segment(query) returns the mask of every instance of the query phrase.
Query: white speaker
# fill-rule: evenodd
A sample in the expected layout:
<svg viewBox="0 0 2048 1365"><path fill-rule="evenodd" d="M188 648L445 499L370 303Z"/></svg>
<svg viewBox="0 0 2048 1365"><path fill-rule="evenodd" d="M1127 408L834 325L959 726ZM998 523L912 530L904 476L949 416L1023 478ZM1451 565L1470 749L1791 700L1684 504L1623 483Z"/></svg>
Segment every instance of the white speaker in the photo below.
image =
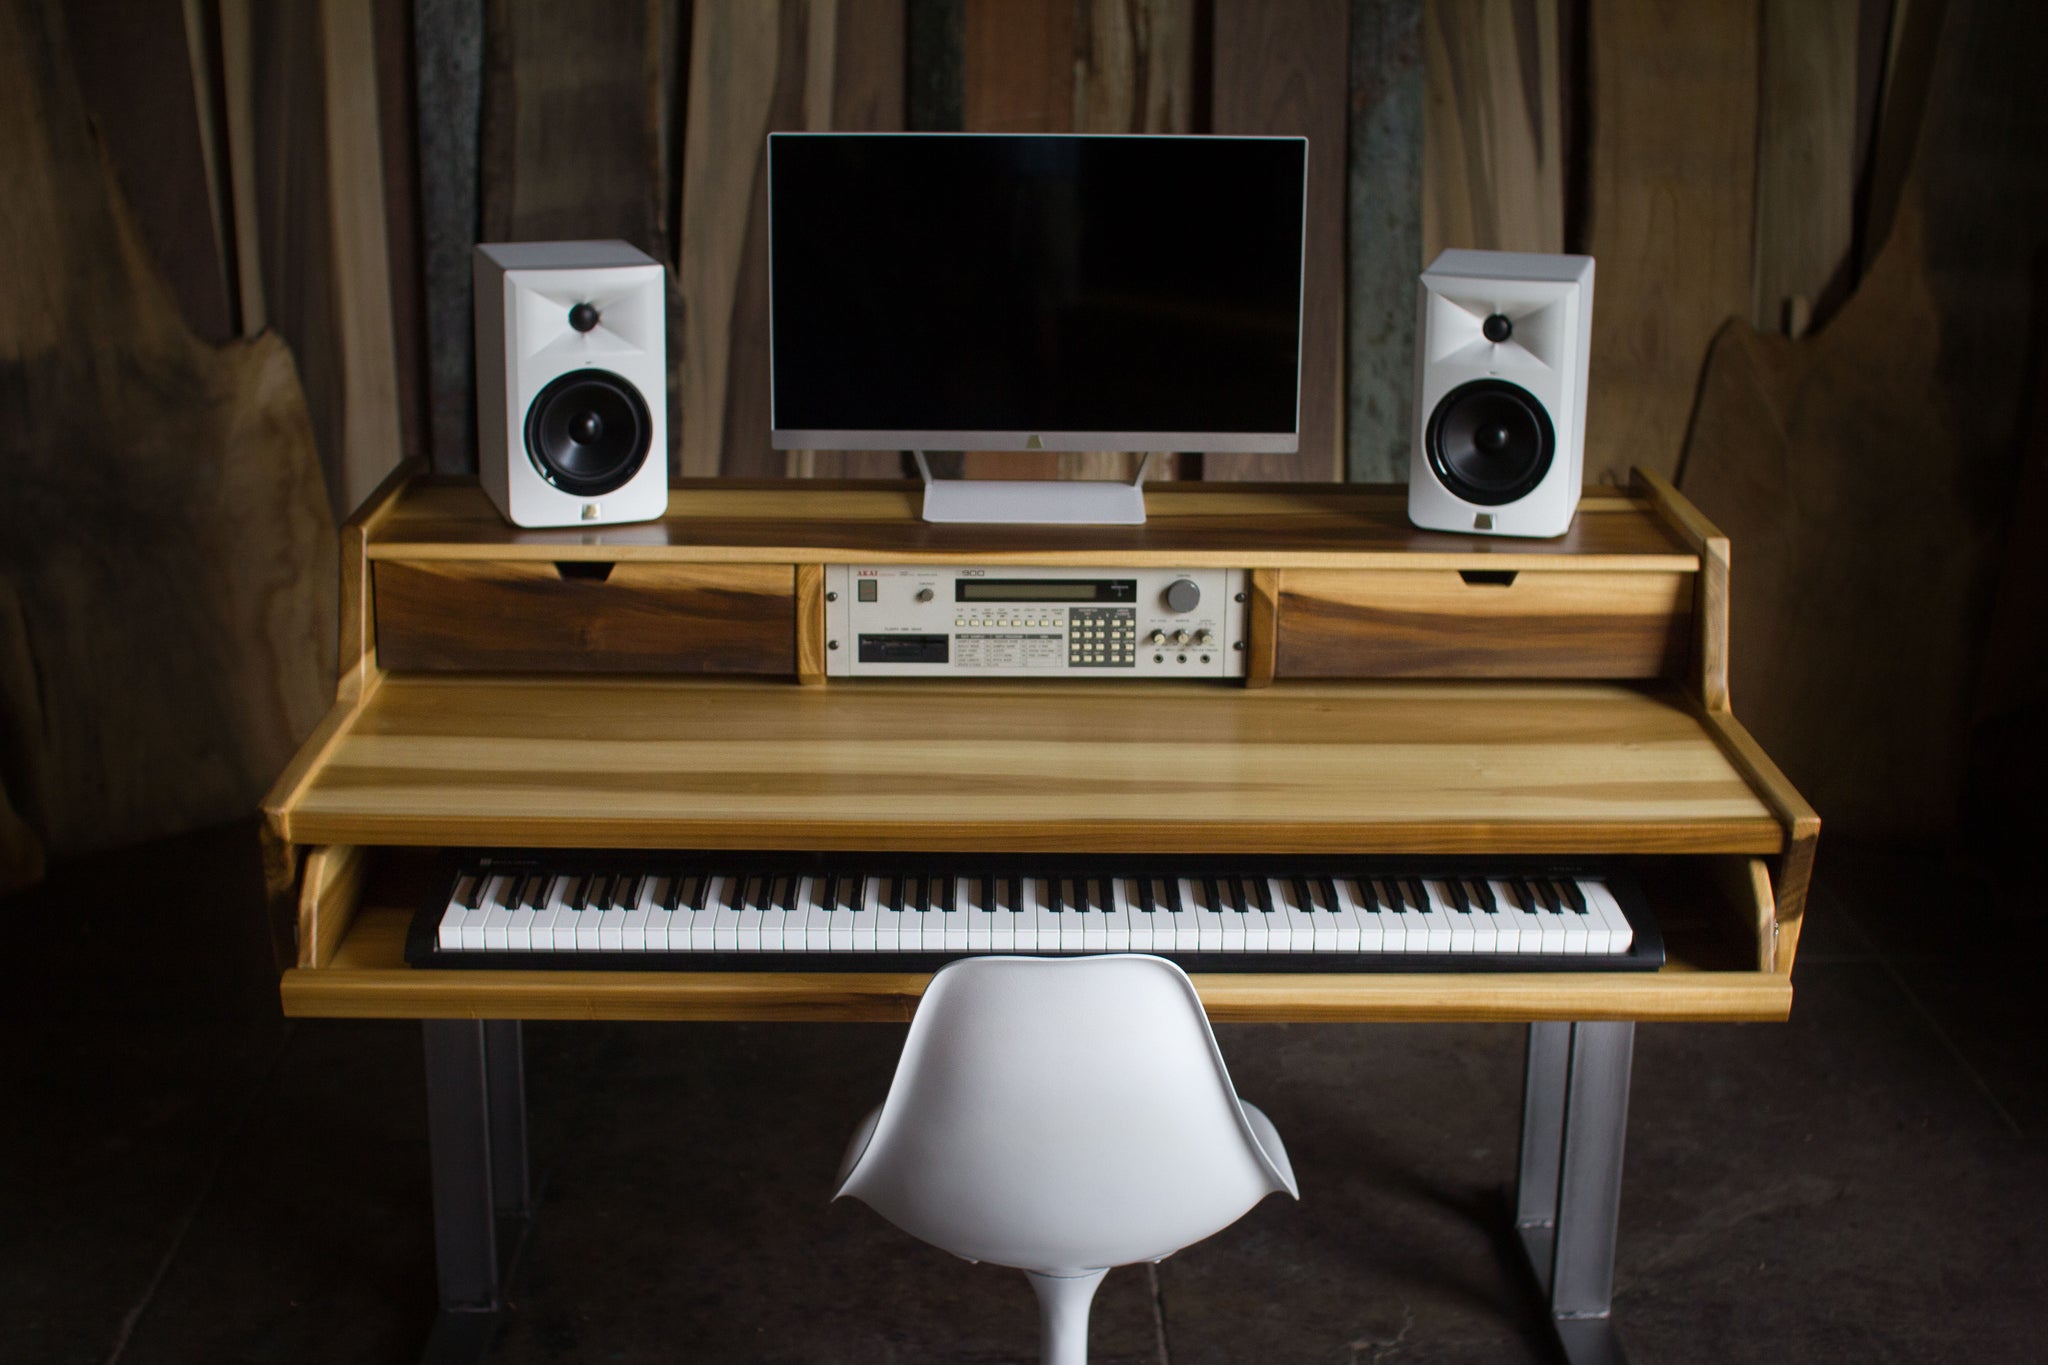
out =
<svg viewBox="0 0 2048 1365"><path fill-rule="evenodd" d="M667 510L668 483L664 268L623 241L479 244L473 254L480 477L485 490L508 521L525 528L612 524L656 519Z"/></svg>
<svg viewBox="0 0 2048 1365"><path fill-rule="evenodd" d="M1415 422L1409 477L1410 521L1424 529L1531 537L1557 537L1568 530L1581 493L1594 260L1587 256L1446 250L1420 276Z"/></svg>

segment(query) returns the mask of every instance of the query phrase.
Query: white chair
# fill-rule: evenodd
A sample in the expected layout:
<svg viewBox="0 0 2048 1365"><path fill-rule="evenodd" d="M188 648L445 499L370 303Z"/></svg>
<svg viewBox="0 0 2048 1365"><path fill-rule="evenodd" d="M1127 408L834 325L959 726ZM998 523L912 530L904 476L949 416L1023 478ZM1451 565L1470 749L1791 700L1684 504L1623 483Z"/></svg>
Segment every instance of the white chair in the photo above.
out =
<svg viewBox="0 0 2048 1365"><path fill-rule="evenodd" d="M1229 1225L1270 1192L1299 1193L1282 1141L1264 1113L1238 1099L1194 988L1181 968L1159 957L1129 954L1080 958L983 957L958 961L937 972L919 1005L887 1098L859 1125L845 1158L834 1197L855 1196L905 1231L957 1256L1026 1270L1040 1303L1044 1365L1084 1365L1091 1299L1110 1266L1162 1258Z"/></svg>

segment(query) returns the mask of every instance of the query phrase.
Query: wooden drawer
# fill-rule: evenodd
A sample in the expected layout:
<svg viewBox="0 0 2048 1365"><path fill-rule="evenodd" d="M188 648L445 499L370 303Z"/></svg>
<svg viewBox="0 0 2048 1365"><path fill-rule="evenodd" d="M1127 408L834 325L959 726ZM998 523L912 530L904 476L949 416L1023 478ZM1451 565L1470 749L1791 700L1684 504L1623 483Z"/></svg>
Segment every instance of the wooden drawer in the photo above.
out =
<svg viewBox="0 0 2048 1365"><path fill-rule="evenodd" d="M1662 571L1395 570L1286 570L1281 573L1277 600L1275 674L1279 678L1429 678L1470 677L1638 679L1677 673L1688 659L1694 578L1691 573Z"/></svg>
<svg viewBox="0 0 2048 1365"><path fill-rule="evenodd" d="M383 560L372 565L378 661L387 670L597 672L790 675L796 672L795 569L787 565L438 560L422 561Z"/></svg>

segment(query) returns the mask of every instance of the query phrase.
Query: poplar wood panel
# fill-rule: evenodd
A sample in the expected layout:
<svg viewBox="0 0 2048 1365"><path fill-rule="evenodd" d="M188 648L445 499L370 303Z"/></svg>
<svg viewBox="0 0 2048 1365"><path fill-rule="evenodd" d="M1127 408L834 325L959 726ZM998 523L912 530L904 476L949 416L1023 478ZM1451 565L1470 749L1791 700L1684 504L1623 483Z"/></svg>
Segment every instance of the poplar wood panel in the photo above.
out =
<svg viewBox="0 0 2048 1365"><path fill-rule="evenodd" d="M1470 582L1456 570L1435 570L1289 570L1280 575L1275 672L1280 677L1346 677L1651 678L1678 674L1690 651L1691 573L1524 572L1508 583Z"/></svg>
<svg viewBox="0 0 2048 1365"><path fill-rule="evenodd" d="M704 565L641 562L614 564L602 578L567 577L551 562L385 561L373 565L379 663L386 669L583 672L647 672L793 675L796 671L796 602L792 570L787 566L738 564Z"/></svg>
<svg viewBox="0 0 2048 1365"><path fill-rule="evenodd" d="M373 694L311 775L270 810L277 833L297 843L930 850L1207 851L1779 852L1781 825L1684 704L1613 684L1289 684L1256 691L1200 685L852 683L825 688L657 679L487 679L393 675Z"/></svg>
<svg viewBox="0 0 2048 1365"><path fill-rule="evenodd" d="M1407 521L1405 490L1390 487L1179 484L1147 488L1148 522L1136 527L934 525L919 520L920 484L896 481L713 484L686 480L672 488L668 514L660 521L599 529L529 530L509 527L474 483L430 481L415 485L368 539L371 559L663 559L684 551L695 561L887 563L924 557L1023 564L1104 564L1249 567L1282 566L1555 568L1563 557L1596 557L1603 569L1691 571L1699 559L1645 499L1615 494L1588 495L1565 536L1533 542L1418 530Z"/></svg>
<svg viewBox="0 0 2048 1365"><path fill-rule="evenodd" d="M286 1015L333 1017L691 1020L902 1021L909 1019L931 977L927 973L415 970L402 963L409 908L366 907L326 967L289 969L282 977L282 999ZM1790 1013L1790 976L1758 971L1698 971L1676 964L1656 973L1202 974L1192 978L1210 1019L1221 1022L1291 1021L1306 1022L1604 1019L1781 1020Z"/></svg>

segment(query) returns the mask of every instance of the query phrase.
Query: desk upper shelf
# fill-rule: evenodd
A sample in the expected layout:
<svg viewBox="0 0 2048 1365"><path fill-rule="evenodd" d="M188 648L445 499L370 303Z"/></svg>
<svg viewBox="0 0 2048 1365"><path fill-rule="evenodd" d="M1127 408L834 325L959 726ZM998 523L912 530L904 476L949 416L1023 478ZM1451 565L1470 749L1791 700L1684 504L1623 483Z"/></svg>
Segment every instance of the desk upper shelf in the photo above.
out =
<svg viewBox="0 0 2048 1365"><path fill-rule="evenodd" d="M895 482L685 482L672 489L669 514L658 522L598 529L528 530L509 528L474 482L416 483L368 532L368 558L578 560L688 559L698 562L818 563L895 562L925 558L962 562L1250 567L1442 569L1484 565L1500 569L1695 570L1699 556L1643 498L1612 490L1589 490L1567 535L1551 540L1533 541L1421 531L1408 524L1404 489L1347 485L1154 485L1147 488L1148 521L1142 526L972 526L927 524L919 519L919 485Z"/></svg>

